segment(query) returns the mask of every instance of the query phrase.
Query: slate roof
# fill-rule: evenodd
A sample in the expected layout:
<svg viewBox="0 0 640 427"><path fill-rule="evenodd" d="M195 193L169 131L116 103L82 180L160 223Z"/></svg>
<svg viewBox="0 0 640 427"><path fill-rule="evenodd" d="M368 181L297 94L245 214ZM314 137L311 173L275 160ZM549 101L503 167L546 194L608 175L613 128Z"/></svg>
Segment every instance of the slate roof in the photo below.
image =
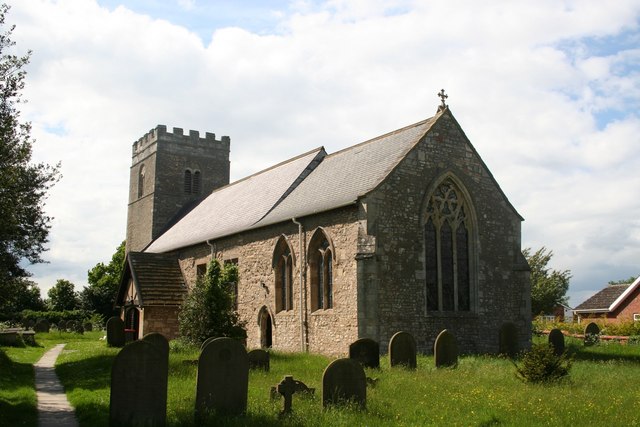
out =
<svg viewBox="0 0 640 427"><path fill-rule="evenodd" d="M216 190L176 224L150 244L144 251L156 253L166 252L244 231L311 214L325 211L355 203L357 199L375 188L393 169L408 152L427 132L441 114L329 155L321 147Z"/></svg>
<svg viewBox="0 0 640 427"><path fill-rule="evenodd" d="M163 254L136 252L128 252L125 269L116 301L116 305L124 305L123 300L128 287L129 279L133 279L141 306L168 305L181 305L187 291L177 258L168 254Z"/></svg>
<svg viewBox="0 0 640 427"><path fill-rule="evenodd" d="M632 285L628 284L624 284L622 285L609 285L576 307L573 311L610 311L610 308L622 294Z"/></svg>

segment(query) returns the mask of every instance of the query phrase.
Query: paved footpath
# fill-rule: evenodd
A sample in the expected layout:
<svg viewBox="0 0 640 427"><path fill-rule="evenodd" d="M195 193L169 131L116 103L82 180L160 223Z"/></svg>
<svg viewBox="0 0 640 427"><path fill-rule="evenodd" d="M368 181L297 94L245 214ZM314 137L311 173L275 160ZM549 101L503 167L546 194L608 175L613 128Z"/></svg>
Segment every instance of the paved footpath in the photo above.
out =
<svg viewBox="0 0 640 427"><path fill-rule="evenodd" d="M54 363L66 344L58 344L50 350L46 352L34 366L35 374L35 381L37 397L38 423L38 427L56 427L60 426L71 427L78 427L78 423L73 409L70 405L63 388L55 372Z"/></svg>

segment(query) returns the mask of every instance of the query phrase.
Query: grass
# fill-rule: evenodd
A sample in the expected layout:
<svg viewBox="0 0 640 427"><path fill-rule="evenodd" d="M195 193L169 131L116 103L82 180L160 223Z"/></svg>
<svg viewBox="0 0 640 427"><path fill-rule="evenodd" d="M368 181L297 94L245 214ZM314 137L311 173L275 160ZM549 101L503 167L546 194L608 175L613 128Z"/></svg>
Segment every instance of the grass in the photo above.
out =
<svg viewBox="0 0 640 427"><path fill-rule="evenodd" d="M251 371L247 413L244 417L211 419L211 425L255 426L413 426L436 425L467 426L528 425L640 425L640 414L636 409L640 403L640 346L612 344L584 347L578 340L567 340L569 350L573 355L574 363L568 379L554 384L540 385L525 384L516 378L514 365L508 360L491 356L461 356L458 368L436 370L432 357L418 356L418 370L389 369L388 358L382 357L380 370L366 370L367 376L378 379L376 385L367 388L367 408L364 412L351 408L321 409L322 372L332 359L316 355L271 353L271 372ZM108 425L109 389L111 362L119 350L107 348L104 342L86 338L69 342L58 361L57 370L82 426L100 427ZM193 426L197 349L183 349L170 354L167 424L171 426ZM269 399L269 389L285 376L290 375L316 389L316 395L308 397L293 395L293 415L279 419L282 401Z"/></svg>

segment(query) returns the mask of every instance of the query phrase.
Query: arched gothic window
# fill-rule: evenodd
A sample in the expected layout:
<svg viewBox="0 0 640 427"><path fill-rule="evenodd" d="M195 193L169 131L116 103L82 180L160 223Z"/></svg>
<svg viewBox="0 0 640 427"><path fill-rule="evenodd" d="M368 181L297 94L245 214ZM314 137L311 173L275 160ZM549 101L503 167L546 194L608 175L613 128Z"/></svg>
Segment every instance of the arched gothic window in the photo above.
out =
<svg viewBox="0 0 640 427"><path fill-rule="evenodd" d="M428 200L424 222L425 262L427 311L470 311L471 307L470 246L471 219L469 215L469 209L461 191L451 178L446 178L436 189Z"/></svg>
<svg viewBox="0 0 640 427"><path fill-rule="evenodd" d="M334 256L332 247L328 238L322 229L317 229L310 241L308 253L308 259L310 270L311 308L313 312L320 309L329 309L333 307L333 266Z"/></svg>
<svg viewBox="0 0 640 427"><path fill-rule="evenodd" d="M199 194L201 190L201 172L198 170L185 169L184 174L184 194Z"/></svg>
<svg viewBox="0 0 640 427"><path fill-rule="evenodd" d="M286 239L283 235L278 241L275 248L273 258L273 265L275 276L275 286L276 312L293 310L293 271L294 259L290 248Z"/></svg>
<svg viewBox="0 0 640 427"><path fill-rule="evenodd" d="M144 188L145 170L145 166L141 165L139 170L138 179L137 197L139 198L143 196L144 192Z"/></svg>

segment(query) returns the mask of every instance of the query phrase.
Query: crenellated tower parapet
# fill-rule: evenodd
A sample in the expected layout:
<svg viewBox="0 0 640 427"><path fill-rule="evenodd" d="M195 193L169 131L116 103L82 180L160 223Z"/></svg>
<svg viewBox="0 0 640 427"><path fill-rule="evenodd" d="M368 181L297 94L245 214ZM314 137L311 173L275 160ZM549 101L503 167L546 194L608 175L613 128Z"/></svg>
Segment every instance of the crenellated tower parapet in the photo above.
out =
<svg viewBox="0 0 640 427"><path fill-rule="evenodd" d="M230 138L223 135L219 141L214 133L205 132L203 138L198 130L190 130L186 134L183 129L174 127L170 133L165 125L157 125L132 144L132 165L130 171L130 187L127 229L127 251L140 251L175 221L177 215L182 215L214 190L229 183L229 164Z"/></svg>

